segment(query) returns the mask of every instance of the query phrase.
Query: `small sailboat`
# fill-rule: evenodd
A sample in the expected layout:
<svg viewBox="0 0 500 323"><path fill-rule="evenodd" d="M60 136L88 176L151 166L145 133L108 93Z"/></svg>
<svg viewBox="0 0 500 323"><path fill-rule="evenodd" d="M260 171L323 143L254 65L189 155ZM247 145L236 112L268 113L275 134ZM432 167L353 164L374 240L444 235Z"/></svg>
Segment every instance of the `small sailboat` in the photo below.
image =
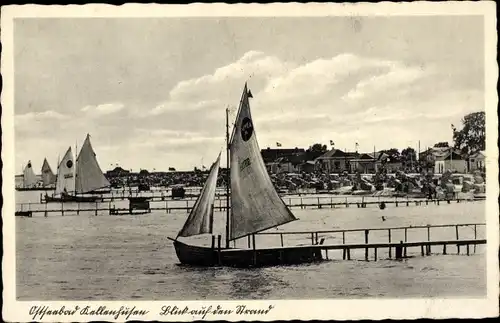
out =
<svg viewBox="0 0 500 323"><path fill-rule="evenodd" d="M259 149L250 111L249 99L252 95L245 85L231 138L229 140L228 110L226 110L226 137L228 144L227 163L230 167L230 193L228 185L226 189L231 198L227 200L225 247L220 246L220 235L215 248L215 237L212 235L212 246L208 247L191 244L178 240L183 237L212 233L213 211L209 206L213 204L219 158L214 165L200 195L185 224L175 239L169 238L173 243L179 261L183 264L202 266L256 267L307 263L322 260L321 252L317 247L311 246L278 247L274 248L256 248L255 241L255 234L262 231L297 220L279 196L272 183L267 171ZM229 246L229 241L252 236L253 248L233 248Z"/></svg>
<svg viewBox="0 0 500 323"><path fill-rule="evenodd" d="M90 137L88 134L77 158L76 163L73 160L73 155L70 146L59 165L56 182L56 188L53 196L45 196L46 202L93 202L102 200L102 196L88 195L98 192L102 194L99 190L110 187L110 184L104 175L97 161L95 153L90 142Z"/></svg>
<svg viewBox="0 0 500 323"><path fill-rule="evenodd" d="M16 190L21 191L25 191L38 190L42 189L38 186L37 187L38 182L37 177L34 172L33 169L31 161L29 161L26 165L23 170L23 178L22 185L21 187L17 187Z"/></svg>
<svg viewBox="0 0 500 323"><path fill-rule="evenodd" d="M56 176L53 172L46 158L45 157L42 167L41 171L42 175L42 179L43 187L47 189L51 188L53 189L55 185L56 181Z"/></svg>

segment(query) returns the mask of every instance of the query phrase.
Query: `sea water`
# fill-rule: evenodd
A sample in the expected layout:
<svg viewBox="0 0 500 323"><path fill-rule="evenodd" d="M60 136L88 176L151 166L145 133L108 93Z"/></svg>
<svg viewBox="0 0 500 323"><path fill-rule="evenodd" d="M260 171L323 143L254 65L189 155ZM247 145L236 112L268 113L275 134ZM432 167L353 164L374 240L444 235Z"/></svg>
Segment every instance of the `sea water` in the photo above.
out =
<svg viewBox="0 0 500 323"><path fill-rule="evenodd" d="M16 295L18 300L188 300L215 299L221 300L240 299L289 299L431 297L484 297L486 293L486 258L484 245L476 247L476 253L467 256L463 247L460 255L456 255L456 247L448 246L448 255L442 255L442 246L433 247L433 255L421 257L419 247L407 251L412 258L399 261L389 259L387 250L378 249L378 261L373 261L373 250L369 255L369 261L364 261L364 250L350 252L352 260L342 260L341 250L329 252L330 261L314 264L256 269L208 268L194 268L180 265L169 237L175 237L187 217L187 211L172 212L154 211L148 214L138 215L110 216L101 211L97 217L91 212L63 216L54 214L46 217L38 213L32 218L16 218ZM383 211L374 205L366 208L346 207L314 209L292 209L298 220L267 232L330 230L469 223L485 223L485 202L454 202L439 204L401 206L389 205ZM455 240L455 228L431 228L431 240ZM267 236L257 235L256 246L280 246L279 235ZM310 243L310 234L283 237L285 245ZM427 229L414 229L407 232L408 241L427 240ZM369 242L388 242L388 230L370 231ZM328 233L319 235L328 244L342 243L342 233ZM29 192L16 192L17 201L37 201L39 193ZM216 212L214 230L218 233L224 233L224 213ZM364 232L345 234L346 243L363 243ZM473 227L460 227L460 238L474 239ZM391 238L394 243L403 240L404 230L393 230ZM210 237L190 238L200 244L210 244ZM485 238L485 227L477 226L477 239ZM237 241L237 247L247 246L245 238Z"/></svg>

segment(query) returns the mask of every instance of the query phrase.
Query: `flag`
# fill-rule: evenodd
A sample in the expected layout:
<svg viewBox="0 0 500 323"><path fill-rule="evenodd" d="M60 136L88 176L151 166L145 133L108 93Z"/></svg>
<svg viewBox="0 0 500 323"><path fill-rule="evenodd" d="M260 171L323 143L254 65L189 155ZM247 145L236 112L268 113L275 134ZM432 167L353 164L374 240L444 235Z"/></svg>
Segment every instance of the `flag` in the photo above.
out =
<svg viewBox="0 0 500 323"><path fill-rule="evenodd" d="M276 141L276 146L279 147L283 146L280 144L282 143L277 142Z"/></svg>
<svg viewBox="0 0 500 323"><path fill-rule="evenodd" d="M331 139L330 141L330 145L333 146L334 146L334 143Z"/></svg>
<svg viewBox="0 0 500 323"><path fill-rule="evenodd" d="M253 98L253 96L250 89L249 91L248 89L247 96L249 98Z"/></svg>

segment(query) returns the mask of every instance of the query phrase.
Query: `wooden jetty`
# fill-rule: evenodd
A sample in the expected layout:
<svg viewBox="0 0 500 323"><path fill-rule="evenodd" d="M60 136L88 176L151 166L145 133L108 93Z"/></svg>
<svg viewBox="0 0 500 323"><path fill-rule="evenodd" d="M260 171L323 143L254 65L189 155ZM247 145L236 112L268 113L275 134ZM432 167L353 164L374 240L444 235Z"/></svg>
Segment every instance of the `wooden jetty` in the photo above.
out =
<svg viewBox="0 0 500 323"><path fill-rule="evenodd" d="M328 260L328 250L342 250L342 260L351 260L351 250L364 250L364 260L369 261L369 251L373 250L373 259L377 261L379 252L383 249L387 250L388 259L392 259L394 250L394 258L399 259L408 257L408 248L420 248L420 254L423 256L432 254L432 246L442 246L442 254L450 253L446 246L456 246L457 254L461 254L461 247L464 247L468 256L471 252L470 248L473 248L472 252L476 253L476 245L486 244L484 237L479 237L478 229L482 229L482 232L486 235L486 223L463 223L461 224L452 224L409 226L370 228L363 228L330 230L308 231L266 232L260 232L255 236L279 236L280 240L280 247L285 247L285 237L298 235L303 236L310 237L310 241L304 247L320 249ZM447 230L447 235L455 239L435 240L431 239L432 229ZM370 232L381 232L384 234L378 236L377 242L369 242ZM337 234L342 243L329 244L324 242L328 239L333 240ZM410 234L413 236L418 236L420 240L412 241L409 238ZM351 243L347 243L347 237L357 241ZM387 238L387 241L380 241L383 237ZM462 239L460 236L460 229L462 229ZM396 236L402 240L395 240ZM250 236L247 243L250 245ZM352 235L358 233L357 237ZM464 234L464 229L468 229Z"/></svg>
<svg viewBox="0 0 500 323"><path fill-rule="evenodd" d="M480 199L421 199L399 198L367 197L357 197L353 196L345 197L335 197L305 197L283 198L283 200L289 208L314 209L349 207L361 208L372 207L377 207L381 209L388 207L405 207L416 206L437 205L483 201ZM122 199L113 201L109 200L105 202L75 203L16 203L16 211L30 211L34 213L58 213L62 215L69 212L75 213L86 212L103 212L111 213L111 210L124 210L128 208L115 207L115 203L120 203ZM148 210L165 211L165 213L180 212L190 212L196 201L191 199L177 200L156 200L153 198L145 196L139 196L137 197L126 197L127 201L131 198L146 199L152 204ZM226 210L227 204L225 199L220 199L214 203L214 210L221 212Z"/></svg>
<svg viewBox="0 0 500 323"><path fill-rule="evenodd" d="M212 236L211 247L188 245L173 239L174 243L182 244L192 252L203 252L203 257L189 263L189 256L184 249L177 250L178 256L192 265L197 266L209 264L228 265L227 260L235 253L244 253L244 259L240 261L229 265L235 267L260 267L274 265L294 263L297 259L297 253L301 259L308 258L310 263L331 260L336 260L334 250L342 251L342 256L338 255L337 260L375 261L380 260L400 260L422 256L455 254L451 248L456 247L456 254L468 256L476 252L477 246L486 244L486 239L478 237L478 227L482 225L485 236L485 223L468 223L466 224L455 224L399 227L347 229L341 230L278 232L263 232L246 236L248 243L248 248L237 247L234 240L232 248L221 248L222 235ZM456 239L447 239L431 240L430 230L446 229L449 236L465 227L473 228L474 236L470 236L472 231L465 231L461 239L457 234ZM284 237L292 235L310 236L311 240L302 244L284 244ZM256 237L271 236L280 236L280 245L271 245L268 240L267 243L256 243ZM388 241L369 242L369 236L372 231L379 232L387 232ZM364 241L346 243L346 233L363 233ZM391 241L392 237L396 236L396 231L404 231L405 239L398 242ZM331 234L342 234L342 243L334 243ZM412 241L407 238L410 230L414 237L420 231L419 237ZM290 250L294 252L296 256L291 255ZM245 240L244 237L237 241ZM351 234L350 239L355 238ZM427 239L424 238L427 232ZM364 250L364 257L361 255Z"/></svg>

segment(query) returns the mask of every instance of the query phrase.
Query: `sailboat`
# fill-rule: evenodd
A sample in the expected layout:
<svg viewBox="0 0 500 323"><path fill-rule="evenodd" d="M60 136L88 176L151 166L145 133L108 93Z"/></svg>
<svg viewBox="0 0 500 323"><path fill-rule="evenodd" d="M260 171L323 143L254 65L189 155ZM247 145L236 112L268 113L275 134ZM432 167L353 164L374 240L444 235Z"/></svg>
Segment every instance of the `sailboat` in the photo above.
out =
<svg viewBox="0 0 500 323"><path fill-rule="evenodd" d="M255 239L256 233L266 230L297 220L275 190L267 171L261 155L253 125L249 102L249 98L253 97L245 83L231 139L229 135L228 109L226 113L227 163L230 168L230 187L226 186L228 197L227 202L225 248L220 245L221 238L219 234L217 248L215 244L215 238L212 234L212 247L196 245L181 241L180 238L212 233L213 211L209 206L213 204L216 181L213 179L218 168L218 160L214 165L198 199L183 227L175 239L169 238L173 243L179 261L183 264L199 266L257 267L308 263L322 260L321 252L317 247L311 246L278 247L274 248L256 248ZM229 242L245 237L252 237L252 248L231 248Z"/></svg>
<svg viewBox="0 0 500 323"><path fill-rule="evenodd" d="M41 171L42 175L42 179L43 187L47 189L52 188L52 190L56 182L56 176L53 172L46 158L45 157L42 167Z"/></svg>
<svg viewBox="0 0 500 323"><path fill-rule="evenodd" d="M97 161L95 153L90 142L90 134L86 138L75 163L73 160L73 155L70 146L58 167L58 172L56 182L56 188L53 196L45 196L46 202L92 202L102 200L102 196L90 195L82 195L99 192L99 189L110 187L110 184L104 175Z"/></svg>
<svg viewBox="0 0 500 323"><path fill-rule="evenodd" d="M33 170L31 161L29 161L26 165L23 170L23 180L22 185L21 187L17 187L16 190L21 191L39 190L43 189L36 185L38 181L36 176Z"/></svg>

